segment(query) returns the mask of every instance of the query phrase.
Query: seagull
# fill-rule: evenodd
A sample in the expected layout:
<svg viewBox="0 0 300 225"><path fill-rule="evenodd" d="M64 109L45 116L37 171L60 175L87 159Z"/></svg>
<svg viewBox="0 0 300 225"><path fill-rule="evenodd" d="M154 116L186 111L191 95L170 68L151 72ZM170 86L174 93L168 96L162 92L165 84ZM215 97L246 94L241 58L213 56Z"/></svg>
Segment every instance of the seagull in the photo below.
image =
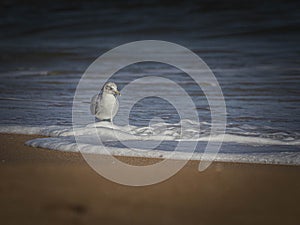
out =
<svg viewBox="0 0 300 225"><path fill-rule="evenodd" d="M93 97L91 101L90 110L93 115L101 121L112 122L113 119L117 113L119 107L119 103L117 98L116 97L116 96L121 94L120 93L117 88L116 84L112 82L109 82L105 84L101 90L102 92L99 93L94 96Z"/></svg>

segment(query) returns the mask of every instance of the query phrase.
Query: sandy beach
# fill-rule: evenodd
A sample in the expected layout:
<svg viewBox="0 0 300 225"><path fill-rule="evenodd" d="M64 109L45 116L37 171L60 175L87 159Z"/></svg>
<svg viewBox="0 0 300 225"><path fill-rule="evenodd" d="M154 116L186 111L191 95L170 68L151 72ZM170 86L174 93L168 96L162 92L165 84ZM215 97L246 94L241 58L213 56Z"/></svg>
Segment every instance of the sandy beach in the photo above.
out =
<svg viewBox="0 0 300 225"><path fill-rule="evenodd" d="M1 134L1 152L1 171L0 196L1 220L3 224L137 224L259 224L298 224L300 217L300 182L299 177L300 167L294 166L286 166L226 163L215 163L204 172L197 172L198 161L189 162L179 173L162 183L146 187L133 187L123 186L104 179L90 168L79 153L70 153L27 147L23 142L38 136ZM127 162L138 163L142 164L151 162L151 159L123 158Z"/></svg>
<svg viewBox="0 0 300 225"><path fill-rule="evenodd" d="M237 0L217 1L204 0L200 1L128 1L62 0L40 1L6 0L0 2L0 62L1 105L0 116L0 225L136 225L300 225L300 36L300 1L241 1ZM196 154L178 173L158 184L140 187L125 186L109 180L95 172L85 159L90 159L99 170L113 173L118 181L138 185L137 179L144 178L149 183L158 177L162 177L189 157L191 152ZM137 173L146 170L148 175L128 173L123 167L116 169L116 162L107 161L107 150L121 161L138 167ZM141 166L153 164L165 158L173 158L166 167L148 170ZM198 172L200 155L206 160L216 159L204 172ZM86 155L75 152L80 148Z"/></svg>

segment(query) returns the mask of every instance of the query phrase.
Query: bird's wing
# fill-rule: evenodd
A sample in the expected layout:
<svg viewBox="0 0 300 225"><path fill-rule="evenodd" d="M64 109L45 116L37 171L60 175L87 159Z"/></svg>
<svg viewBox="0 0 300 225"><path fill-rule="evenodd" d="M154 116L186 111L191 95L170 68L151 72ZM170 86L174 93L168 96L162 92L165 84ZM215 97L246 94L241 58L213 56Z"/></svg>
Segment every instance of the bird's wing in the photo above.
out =
<svg viewBox="0 0 300 225"><path fill-rule="evenodd" d="M116 113L117 114L119 107L119 102L117 98L116 99L112 112L112 118L115 117Z"/></svg>
<svg viewBox="0 0 300 225"><path fill-rule="evenodd" d="M93 96L91 100L90 110L92 114L93 115L94 115L98 112L98 108L100 104L99 105L100 101L100 96L101 95L97 94Z"/></svg>

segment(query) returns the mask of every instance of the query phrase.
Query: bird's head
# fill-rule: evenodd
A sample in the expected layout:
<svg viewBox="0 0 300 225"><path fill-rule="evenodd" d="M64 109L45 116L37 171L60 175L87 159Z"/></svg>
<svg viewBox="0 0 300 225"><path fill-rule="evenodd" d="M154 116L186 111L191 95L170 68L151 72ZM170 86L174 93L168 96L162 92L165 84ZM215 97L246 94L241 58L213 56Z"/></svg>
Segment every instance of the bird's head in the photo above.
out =
<svg viewBox="0 0 300 225"><path fill-rule="evenodd" d="M117 95L121 95L117 88L117 85L116 84L112 82L109 82L105 84L102 90L104 92L110 94Z"/></svg>

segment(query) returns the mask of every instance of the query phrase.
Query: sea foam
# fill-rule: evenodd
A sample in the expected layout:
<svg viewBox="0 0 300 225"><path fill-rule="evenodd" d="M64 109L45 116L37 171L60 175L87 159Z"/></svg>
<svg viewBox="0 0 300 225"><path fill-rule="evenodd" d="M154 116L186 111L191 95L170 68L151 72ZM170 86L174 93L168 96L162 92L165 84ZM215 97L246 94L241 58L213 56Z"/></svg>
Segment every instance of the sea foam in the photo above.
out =
<svg viewBox="0 0 300 225"><path fill-rule="evenodd" d="M26 145L54 150L77 152L85 153L102 154L109 154L117 156L130 156L139 157L162 158L205 160L223 161L230 162L238 162L276 164L300 165L300 151L282 151L266 152L254 151L244 152L240 151L232 152L221 152L216 155L210 153L197 151L193 152L190 150L173 153L172 145L162 145L162 147L151 149L147 148L147 143L155 142L155 148L162 141L167 141L175 143L183 142L187 142L207 143L208 141L228 143L233 145L240 144L240 149L244 146L257 146L259 150L264 146L293 146L298 149L300 145L300 140L293 138L276 139L261 137L267 135L255 136L228 133L224 134L209 135L209 131L204 129L198 130L201 125L188 120L183 122L188 129L181 131L180 123L176 124L159 123L151 125L151 127L119 126L105 122L90 124L86 126L77 127L59 126L48 126L44 127L38 126L0 126L0 133L32 134L48 136L44 138L39 138L27 141ZM136 142L135 147L126 145L131 141Z"/></svg>

